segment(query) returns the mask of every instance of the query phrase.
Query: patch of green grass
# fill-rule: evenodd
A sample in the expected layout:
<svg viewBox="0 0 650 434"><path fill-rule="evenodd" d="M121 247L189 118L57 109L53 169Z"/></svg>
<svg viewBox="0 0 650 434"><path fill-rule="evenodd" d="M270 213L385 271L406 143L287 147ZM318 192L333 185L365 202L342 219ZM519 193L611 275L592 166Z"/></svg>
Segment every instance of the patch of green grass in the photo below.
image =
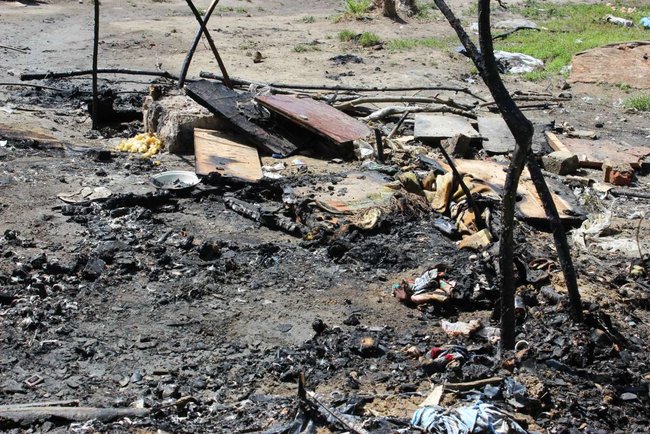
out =
<svg viewBox="0 0 650 434"><path fill-rule="evenodd" d="M315 21L315 20L314 16L306 16L301 19L303 23L314 23Z"/></svg>
<svg viewBox="0 0 650 434"><path fill-rule="evenodd" d="M387 46L388 50L401 51L411 50L420 47L440 49L448 49L453 43L458 40L454 37L448 37L436 38L432 37L430 38L407 38L391 40L387 42Z"/></svg>
<svg viewBox="0 0 650 434"><path fill-rule="evenodd" d="M607 5L570 3L564 4L553 4L536 0L527 0L523 5L512 9L535 21L547 30L538 31L528 30L521 31L495 43L495 49L513 52L520 52L541 59L545 62L545 70L522 75L526 79L536 81L542 80L550 75L560 73L565 66L569 65L574 55L578 52L608 44L648 39L648 32L640 27L628 28L614 25L603 20L605 16L612 13L638 23L641 17L650 15L650 5L640 5L634 13L613 12Z"/></svg>
<svg viewBox="0 0 650 434"><path fill-rule="evenodd" d="M221 13L231 12L242 13L248 13L248 11L246 8L240 7L220 6L218 8L218 12Z"/></svg>
<svg viewBox="0 0 650 434"><path fill-rule="evenodd" d="M363 47L369 47L377 45L379 45L381 42L380 38L375 34L371 32L363 32L360 36L358 40L358 43Z"/></svg>
<svg viewBox="0 0 650 434"><path fill-rule="evenodd" d="M624 103L624 107L627 109L631 109L643 112L650 112L650 95L639 95L627 99Z"/></svg>
<svg viewBox="0 0 650 434"><path fill-rule="evenodd" d="M370 8L371 4L371 0L344 0L345 6L345 11L350 14L354 16L360 16L368 12Z"/></svg>
<svg viewBox="0 0 650 434"><path fill-rule="evenodd" d="M319 51L321 50L317 42L310 42L312 43L301 44L297 44L297 45L293 47L293 51L298 53L315 51Z"/></svg>
<svg viewBox="0 0 650 434"><path fill-rule="evenodd" d="M356 38L357 34L357 33L347 29L344 29L338 33L338 39L342 42L348 42Z"/></svg>

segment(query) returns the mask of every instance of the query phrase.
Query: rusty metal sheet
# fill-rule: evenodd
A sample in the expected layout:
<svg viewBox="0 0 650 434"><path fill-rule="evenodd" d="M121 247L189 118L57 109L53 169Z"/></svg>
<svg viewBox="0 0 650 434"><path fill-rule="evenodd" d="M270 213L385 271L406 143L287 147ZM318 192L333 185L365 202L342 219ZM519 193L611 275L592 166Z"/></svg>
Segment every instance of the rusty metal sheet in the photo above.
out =
<svg viewBox="0 0 650 434"><path fill-rule="evenodd" d="M589 50L575 55L573 59L570 77L570 82L594 83L625 84L638 89L650 89L650 41L613 44Z"/></svg>
<svg viewBox="0 0 650 434"><path fill-rule="evenodd" d="M235 137L218 131L195 128L194 133L195 155L195 172L200 175L207 175L216 172L228 177L234 177L248 181L259 181L262 177L261 165L257 149L242 143Z"/></svg>
<svg viewBox="0 0 650 434"><path fill-rule="evenodd" d="M583 139L559 138L555 135L547 132L546 134L549 145L556 151L567 151L577 155L580 162L580 167L601 168L604 162L610 162L614 164L628 164L635 168L641 167L641 160L650 154L650 147L623 145L610 140L593 140Z"/></svg>
<svg viewBox="0 0 650 434"><path fill-rule="evenodd" d="M259 96L254 99L268 109L285 117L309 130L338 144L342 144L370 136L372 132L365 124L326 104L307 97L303 97L292 95L269 95L265 96Z"/></svg>

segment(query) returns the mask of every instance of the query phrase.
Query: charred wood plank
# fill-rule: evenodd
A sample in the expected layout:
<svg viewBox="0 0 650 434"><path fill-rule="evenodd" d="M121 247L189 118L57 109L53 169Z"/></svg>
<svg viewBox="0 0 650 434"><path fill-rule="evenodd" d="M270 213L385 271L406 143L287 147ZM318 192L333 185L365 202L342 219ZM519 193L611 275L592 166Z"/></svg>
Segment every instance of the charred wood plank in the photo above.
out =
<svg viewBox="0 0 650 434"><path fill-rule="evenodd" d="M280 154L286 156L291 154L298 149L295 145L285 139L274 136L249 120L239 111L238 102L242 101L242 96L233 90L221 84L212 82L206 80L202 80L197 82L189 84L185 87L187 94L193 99L216 115L229 121L237 131L250 139L259 148L273 154Z"/></svg>

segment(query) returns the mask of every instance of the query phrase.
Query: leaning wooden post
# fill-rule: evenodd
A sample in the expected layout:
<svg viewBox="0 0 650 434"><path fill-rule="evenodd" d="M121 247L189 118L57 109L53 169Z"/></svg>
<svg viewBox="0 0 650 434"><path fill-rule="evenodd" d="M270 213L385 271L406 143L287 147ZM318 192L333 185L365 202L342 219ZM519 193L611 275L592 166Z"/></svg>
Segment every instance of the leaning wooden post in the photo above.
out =
<svg viewBox="0 0 650 434"><path fill-rule="evenodd" d="M99 0L94 0L94 37L93 44L92 73L92 129L97 129L99 124L99 116L98 112L99 108L98 93L98 54L99 32Z"/></svg>
<svg viewBox="0 0 650 434"><path fill-rule="evenodd" d="M570 311L572 319L577 322L582 322L583 318L581 298L577 281L576 271L574 267L566 234L550 191L545 181L544 176L537 162L531 153L528 158L527 166L532 180L546 212L553 235L556 248L561 269L562 269L570 300Z"/></svg>
<svg viewBox="0 0 650 434"><path fill-rule="evenodd" d="M198 22L201 29L206 38L220 69L223 76L224 84L232 90L233 86L226 69L224 64L220 56L217 48L212 37L205 24L200 14L191 0L185 0L192 11L192 12Z"/></svg>
<svg viewBox="0 0 650 434"><path fill-rule="evenodd" d="M181 89L184 85L188 70L193 57L194 53L203 34L203 27L199 26L199 28L196 33L192 45L189 50L183 63L179 77L178 84L178 88ZM206 11L203 19L203 23L207 26L207 24L213 12L220 0L213 0L212 2Z"/></svg>

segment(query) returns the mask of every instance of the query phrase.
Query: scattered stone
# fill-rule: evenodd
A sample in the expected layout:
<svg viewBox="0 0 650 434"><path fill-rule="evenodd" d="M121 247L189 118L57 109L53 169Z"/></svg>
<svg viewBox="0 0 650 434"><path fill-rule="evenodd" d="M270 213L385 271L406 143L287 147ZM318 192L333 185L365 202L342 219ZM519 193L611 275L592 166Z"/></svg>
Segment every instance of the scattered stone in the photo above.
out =
<svg viewBox="0 0 650 434"><path fill-rule="evenodd" d="M605 162L602 167L603 172L604 176L604 181L611 184L619 186L629 186L632 182L634 174L634 169L630 165L626 164L616 164Z"/></svg>
<svg viewBox="0 0 650 434"><path fill-rule="evenodd" d="M462 134L458 134L446 140L444 146L445 150L450 154L454 156L462 158L466 156L469 150L472 138Z"/></svg>
<svg viewBox="0 0 650 434"><path fill-rule="evenodd" d="M460 241L458 246L462 249L466 248L476 250L481 250L488 246L492 241L492 237L490 232L488 229L484 229L472 235L467 237Z"/></svg>
<svg viewBox="0 0 650 434"><path fill-rule="evenodd" d="M575 172L579 167L580 162L577 156L568 151L555 151L542 157L543 167L549 172L559 175L567 175Z"/></svg>

